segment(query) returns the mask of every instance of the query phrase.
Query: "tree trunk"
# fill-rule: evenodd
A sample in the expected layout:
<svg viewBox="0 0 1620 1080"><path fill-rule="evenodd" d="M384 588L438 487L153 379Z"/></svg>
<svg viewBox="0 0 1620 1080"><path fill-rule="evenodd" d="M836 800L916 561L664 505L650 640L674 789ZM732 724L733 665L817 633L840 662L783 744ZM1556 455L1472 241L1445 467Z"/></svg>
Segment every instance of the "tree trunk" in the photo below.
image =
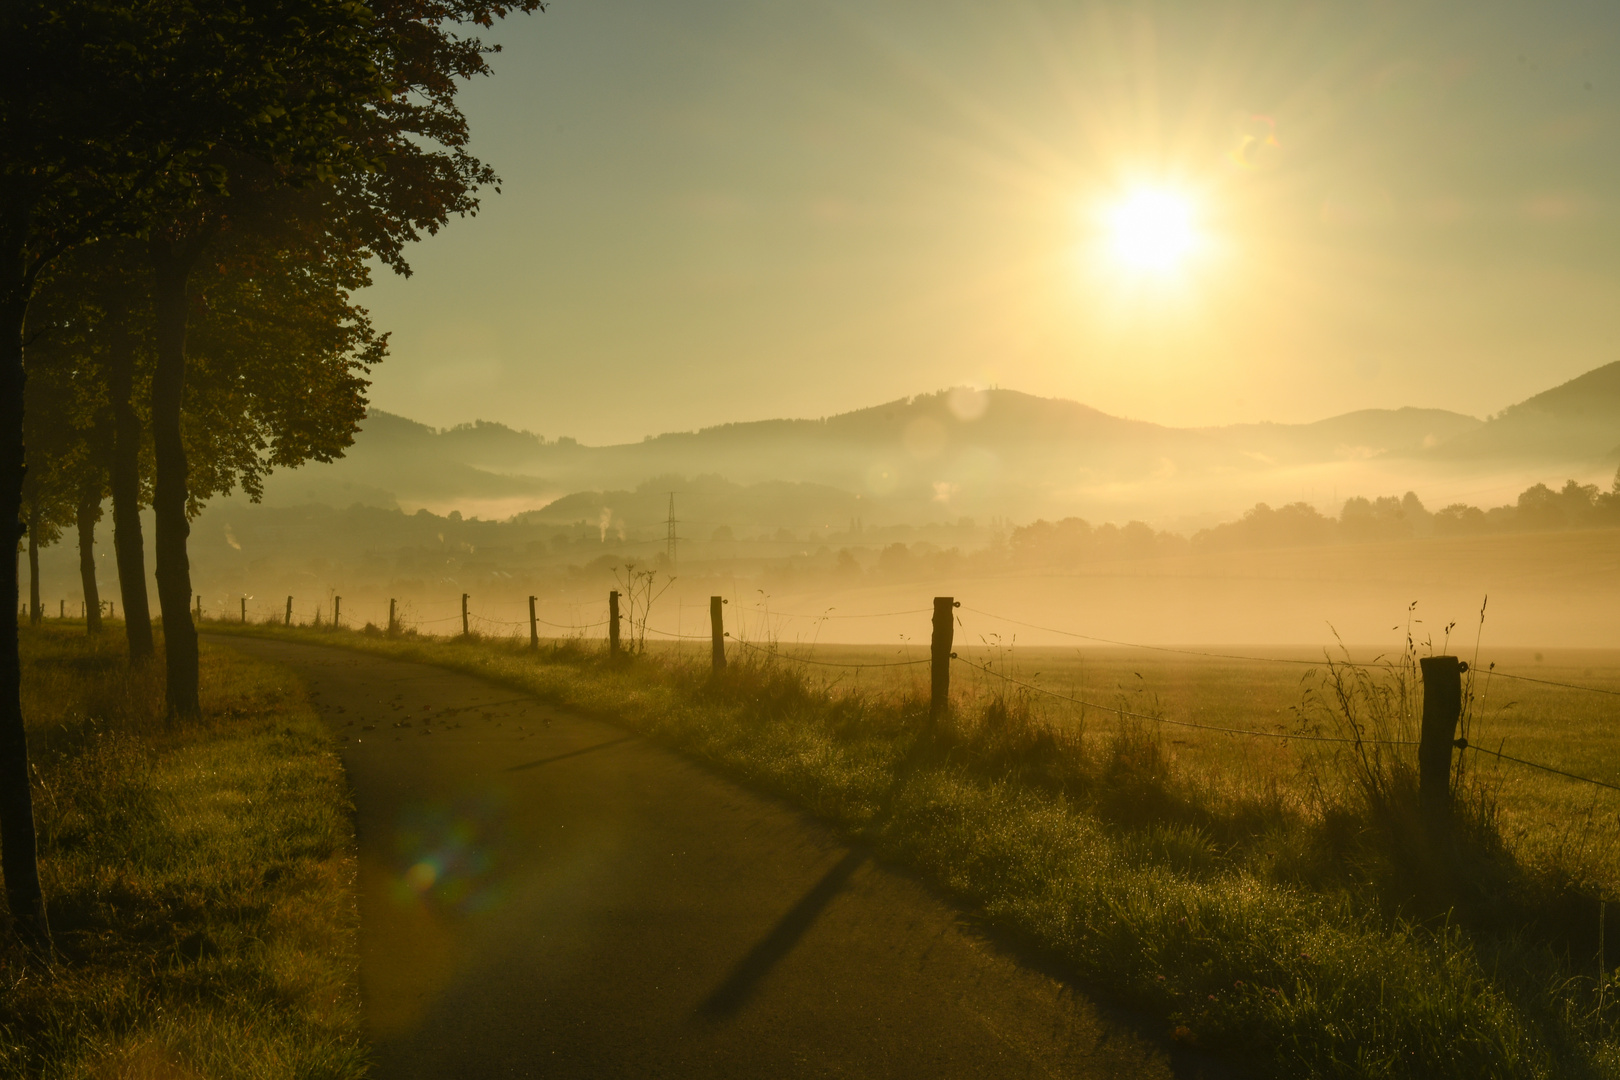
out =
<svg viewBox="0 0 1620 1080"><path fill-rule="evenodd" d="M101 515L101 503L99 490L86 490L81 496L76 515L80 569L84 600L87 634L96 635L102 631L102 625L94 546L94 528Z"/></svg>
<svg viewBox="0 0 1620 1080"><path fill-rule="evenodd" d="M39 517L37 509L31 509L27 526L30 582L29 622L32 627L41 624L43 615L40 591L39 550L38 536L39 532Z"/></svg>
<svg viewBox="0 0 1620 1080"><path fill-rule="evenodd" d="M113 539L130 659L135 662L154 655L154 643L145 573L144 546L140 516L140 462L141 424L133 402L134 385L135 341L122 309L108 319L114 323L109 340L108 384L114 424L114 435L109 477L113 506Z"/></svg>
<svg viewBox="0 0 1620 1080"><path fill-rule="evenodd" d="M189 271L195 260L194 245L158 242L153 243L156 362L152 387L152 419L155 455L154 508L156 528L156 572L165 645L167 702L170 716L196 716L200 711L198 691L199 673L197 634L189 609L192 594L187 545L189 526L187 515L187 463L181 429L185 377Z"/></svg>
<svg viewBox="0 0 1620 1080"><path fill-rule="evenodd" d="M26 738L20 699L20 664L18 632L19 562L14 553L0 583L0 600L9 614L0 621L0 867L15 931L31 955L48 960L51 954L49 926L37 868L37 850ZM25 467L23 412L25 375L22 338L27 306L28 284L20 273L0 285L0 408L0 526L19 527ZM20 264L19 250L5 253Z"/></svg>

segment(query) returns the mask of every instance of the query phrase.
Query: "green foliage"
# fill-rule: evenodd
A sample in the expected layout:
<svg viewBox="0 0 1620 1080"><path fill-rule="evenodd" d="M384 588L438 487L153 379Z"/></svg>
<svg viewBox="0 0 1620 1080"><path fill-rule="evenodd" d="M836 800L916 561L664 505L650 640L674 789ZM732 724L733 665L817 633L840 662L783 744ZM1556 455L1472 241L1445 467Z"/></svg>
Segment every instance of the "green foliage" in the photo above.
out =
<svg viewBox="0 0 1620 1080"><path fill-rule="evenodd" d="M359 1032L353 842L341 769L319 720L286 675L229 651L204 653L202 719L179 729L164 727L162 673L150 664L130 669L117 648L61 630L38 630L25 635L25 709L36 756L41 863L61 962L44 977L24 969L13 952L0 953L0 1074L22 1076L359 1077L366 1068Z"/></svg>

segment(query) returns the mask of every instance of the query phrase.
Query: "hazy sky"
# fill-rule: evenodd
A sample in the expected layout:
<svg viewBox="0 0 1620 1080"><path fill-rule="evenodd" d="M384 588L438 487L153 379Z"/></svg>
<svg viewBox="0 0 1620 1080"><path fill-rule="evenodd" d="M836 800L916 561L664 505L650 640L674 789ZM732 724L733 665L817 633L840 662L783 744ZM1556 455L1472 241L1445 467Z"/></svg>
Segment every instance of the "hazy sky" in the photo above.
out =
<svg viewBox="0 0 1620 1080"><path fill-rule="evenodd" d="M1620 355L1620 5L1375 3L983 4L873 0L847 5L724 0L553 0L550 11L499 28L495 75L466 91L477 152L502 173L504 193L415 250L412 280L381 278L367 299L394 346L374 385L375 404L439 426L480 417L595 444L739 419L822 415L967 382L1082 400L1110 412L1174 424L1315 419L1358 407L1419 404L1485 414ZM1110 212L1148 190L1188 217L1187 253L1161 272L1133 267L1117 251Z"/></svg>

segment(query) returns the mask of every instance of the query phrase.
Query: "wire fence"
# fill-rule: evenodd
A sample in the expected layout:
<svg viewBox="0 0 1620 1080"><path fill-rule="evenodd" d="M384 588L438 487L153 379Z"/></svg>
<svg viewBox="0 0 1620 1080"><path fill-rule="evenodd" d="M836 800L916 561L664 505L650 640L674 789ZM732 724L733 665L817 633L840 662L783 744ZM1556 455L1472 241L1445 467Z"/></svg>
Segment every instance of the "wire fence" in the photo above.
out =
<svg viewBox="0 0 1620 1080"><path fill-rule="evenodd" d="M1293 658L1285 658L1219 653L1164 646L1136 643L1044 626L972 608L963 608L963 610L1002 622L1095 643L1142 650L1210 658L1295 665L1318 666L1316 661Z"/></svg>
<svg viewBox="0 0 1620 1080"><path fill-rule="evenodd" d="M785 660L810 665L854 669L867 669L909 667L933 663L932 657L894 661L858 662L831 661L793 655L774 648L763 648L747 641L738 639L728 639L754 654L766 656L772 659Z"/></svg>
<svg viewBox="0 0 1620 1080"><path fill-rule="evenodd" d="M829 610L815 615L771 609L767 604L738 604L732 610L739 624L737 634L725 633L722 640L760 659L850 671L914 668L935 663L935 656L890 660L841 660L810 656L785 648L767 634L765 644L749 639L742 627L751 621L798 620L818 624L831 620L868 620L930 615L935 609L924 607L867 613ZM1418 746L1414 740L1362 738L1222 725L1139 711L1057 691L951 652L948 660L1008 685L1076 707L1141 721L1237 737L1348 745ZM1145 652L1244 663L1261 663L1313 669L1343 663L1324 654L1322 660L1195 649L1135 641L1034 622L964 605L959 612L1003 624L1099 645ZM456 624L513 638L536 633L541 626L575 636L610 637L612 617L564 622L541 617L538 613L510 620L464 608L443 616L419 617L407 607L392 612L395 627L418 630ZM1606 790L1620 791L1620 784L1584 775L1458 738L1457 748ZM1512 673L1493 663L1472 668L1472 679L1501 679L1605 697L1620 697L1620 690ZM632 642L647 635L673 642L713 642L712 634L691 634L650 625L645 610L620 619ZM253 608L261 621L278 621L291 611L276 605L270 610L262 602Z"/></svg>
<svg viewBox="0 0 1620 1080"><path fill-rule="evenodd" d="M1012 685L1074 705L1086 707L1125 718L1227 734L1287 740L1362 745L1390 745L1416 747L1417 741L1323 736L1308 733L1267 731L1262 729L1235 728L1176 719L1161 715L1135 712L1118 705L1108 705L1057 692L994 670L987 664L978 664L952 654L952 660Z"/></svg>
<svg viewBox="0 0 1620 1080"><path fill-rule="evenodd" d="M1498 750L1492 750L1470 742L1458 747L1463 750L1490 755L1502 760L1535 769L1608 790L1620 791L1620 785L1576 774L1548 765L1508 755Z"/></svg>
<svg viewBox="0 0 1620 1080"><path fill-rule="evenodd" d="M931 608L925 608L875 613L845 613L833 614L830 608L827 613L815 615L798 614L773 610L766 607L744 607L743 610L769 618L778 617L814 621L883 618L931 613Z"/></svg>
<svg viewBox="0 0 1620 1080"><path fill-rule="evenodd" d="M1494 677L1604 695L1613 696L1620 696L1620 690L1593 687L1508 673L1499 669L1492 663L1486 670L1486 674L1490 677Z"/></svg>

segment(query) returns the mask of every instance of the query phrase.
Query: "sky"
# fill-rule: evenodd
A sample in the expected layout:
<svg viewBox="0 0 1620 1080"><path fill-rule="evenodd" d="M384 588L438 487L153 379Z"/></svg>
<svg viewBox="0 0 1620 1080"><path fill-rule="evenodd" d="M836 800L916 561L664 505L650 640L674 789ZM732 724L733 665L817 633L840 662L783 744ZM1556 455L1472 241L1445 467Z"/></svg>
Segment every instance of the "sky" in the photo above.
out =
<svg viewBox="0 0 1620 1080"><path fill-rule="evenodd" d="M1616 358L1620 309L1620 6L1564 3L1037 3L553 0L548 11L499 26L495 74L463 92L476 152L503 176L479 213L415 247L409 280L382 272L363 300L391 336L391 358L374 372L373 404L440 427L480 418L598 445L739 420L822 416L955 385L993 385L1082 401L1110 413L1175 425L1311 420L1365 407L1436 406L1482 416Z"/></svg>

